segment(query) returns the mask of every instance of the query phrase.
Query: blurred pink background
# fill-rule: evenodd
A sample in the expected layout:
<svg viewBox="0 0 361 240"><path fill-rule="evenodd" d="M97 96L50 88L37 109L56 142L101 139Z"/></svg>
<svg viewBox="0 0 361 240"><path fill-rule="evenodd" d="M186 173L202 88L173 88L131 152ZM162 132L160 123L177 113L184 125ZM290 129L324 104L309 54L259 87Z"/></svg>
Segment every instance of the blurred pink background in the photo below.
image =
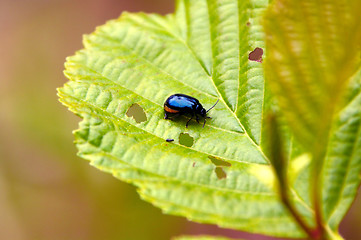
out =
<svg viewBox="0 0 361 240"><path fill-rule="evenodd" d="M76 152L71 131L75 129L80 120L58 102L55 90L66 82L62 72L65 58L82 48L82 34L90 33L99 25L110 19L117 18L124 10L134 12L140 11L164 14L174 11L173 0L81 0L77 1L63 0L1 0L0 5L0 110L0 235L0 239L22 240L99 239L114 239L131 240L150 239L165 240L181 234L211 234L250 239L273 239L268 237L246 234L236 231L220 229L214 226L191 223L183 218L165 215L158 209L139 199L134 187L124 183L88 165L88 162L76 156ZM361 239L361 200L359 196L342 224L341 233L346 239Z"/></svg>

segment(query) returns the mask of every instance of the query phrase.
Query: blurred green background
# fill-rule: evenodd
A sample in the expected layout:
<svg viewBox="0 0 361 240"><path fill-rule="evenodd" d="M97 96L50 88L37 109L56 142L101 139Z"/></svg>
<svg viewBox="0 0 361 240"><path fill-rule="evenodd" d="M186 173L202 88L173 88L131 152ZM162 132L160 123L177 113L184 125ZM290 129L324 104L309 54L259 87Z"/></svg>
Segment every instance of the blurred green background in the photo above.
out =
<svg viewBox="0 0 361 240"><path fill-rule="evenodd" d="M114 239L134 240L151 239L164 240L180 234L222 234L233 237L246 237L250 239L273 239L218 228L213 226L191 223L183 218L163 215L160 210L139 199L134 187L117 180L110 175L103 173L88 165L88 162L77 157L72 134L80 120L57 101L56 88L61 86L67 81L62 73L65 57L82 48L82 34L90 33L99 25L110 19L117 18L124 10L134 12L141 11L165 14L173 11L174 5L173 0L77 0L0 0L0 110L0 239L20 240L65 239ZM361 200L359 196L343 223L341 232L346 239L361 239Z"/></svg>

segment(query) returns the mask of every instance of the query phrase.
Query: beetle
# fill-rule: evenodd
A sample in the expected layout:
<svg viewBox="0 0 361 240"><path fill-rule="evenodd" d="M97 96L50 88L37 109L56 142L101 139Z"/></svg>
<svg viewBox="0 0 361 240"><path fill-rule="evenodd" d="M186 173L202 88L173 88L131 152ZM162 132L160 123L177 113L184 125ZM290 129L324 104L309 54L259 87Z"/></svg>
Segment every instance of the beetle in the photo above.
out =
<svg viewBox="0 0 361 240"><path fill-rule="evenodd" d="M203 108L203 107L199 101L199 100L193 97L183 94L181 94L177 93L179 94L174 94L167 98L164 104L165 115L164 119L171 119L178 116L182 115L187 114L191 115L191 118L187 121L186 126L187 128L190 121L191 121L193 117L196 117L196 121L199 123L199 115L204 118L203 128L205 125L207 117L208 119L207 113L218 103L219 99L217 101L214 105L207 110Z"/></svg>

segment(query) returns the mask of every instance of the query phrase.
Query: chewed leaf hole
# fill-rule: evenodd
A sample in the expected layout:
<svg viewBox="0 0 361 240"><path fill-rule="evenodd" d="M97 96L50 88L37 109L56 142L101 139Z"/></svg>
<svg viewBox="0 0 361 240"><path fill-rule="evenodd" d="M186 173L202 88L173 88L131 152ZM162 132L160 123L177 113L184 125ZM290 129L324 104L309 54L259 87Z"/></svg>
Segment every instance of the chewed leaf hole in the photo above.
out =
<svg viewBox="0 0 361 240"><path fill-rule="evenodd" d="M193 137L192 137L187 133L181 133L179 136L179 142L180 144L185 146L190 147L192 146L194 141Z"/></svg>
<svg viewBox="0 0 361 240"><path fill-rule="evenodd" d="M132 104L134 105L131 105L126 113L127 116L129 117L133 117L137 123L140 123L146 121L147 119L146 115L142 107L136 103Z"/></svg>
<svg viewBox="0 0 361 240"><path fill-rule="evenodd" d="M249 60L254 61L260 62L260 63L262 62L263 50L264 49L260 48L256 47L253 51L249 53Z"/></svg>
<svg viewBox="0 0 361 240"><path fill-rule="evenodd" d="M218 167L219 166L223 166L228 167L232 166L231 163L228 162L220 158L212 156L208 156L208 157L214 165Z"/></svg>
<svg viewBox="0 0 361 240"><path fill-rule="evenodd" d="M218 179L222 179L227 177L227 175L225 171L224 171L222 167L217 167L215 168L215 172L216 174Z"/></svg>

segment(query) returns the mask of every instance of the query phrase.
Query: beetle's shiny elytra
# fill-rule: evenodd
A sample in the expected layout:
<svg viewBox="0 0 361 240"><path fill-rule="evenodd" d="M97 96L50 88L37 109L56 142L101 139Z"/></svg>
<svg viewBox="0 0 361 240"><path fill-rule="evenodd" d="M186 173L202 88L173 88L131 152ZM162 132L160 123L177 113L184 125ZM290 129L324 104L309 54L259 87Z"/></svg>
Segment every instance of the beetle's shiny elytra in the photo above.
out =
<svg viewBox="0 0 361 240"><path fill-rule="evenodd" d="M187 128L190 121L191 121L193 117L196 117L196 121L199 123L199 115L204 118L204 122L203 127L204 127L207 118L211 118L207 116L208 111L212 109L218 102L219 100L209 109L208 110L204 109L200 102L197 99L187 95L183 94L174 94L167 98L167 99L164 104L165 115L164 119L169 119L182 115L187 114L191 115L191 118L187 121L186 126Z"/></svg>

